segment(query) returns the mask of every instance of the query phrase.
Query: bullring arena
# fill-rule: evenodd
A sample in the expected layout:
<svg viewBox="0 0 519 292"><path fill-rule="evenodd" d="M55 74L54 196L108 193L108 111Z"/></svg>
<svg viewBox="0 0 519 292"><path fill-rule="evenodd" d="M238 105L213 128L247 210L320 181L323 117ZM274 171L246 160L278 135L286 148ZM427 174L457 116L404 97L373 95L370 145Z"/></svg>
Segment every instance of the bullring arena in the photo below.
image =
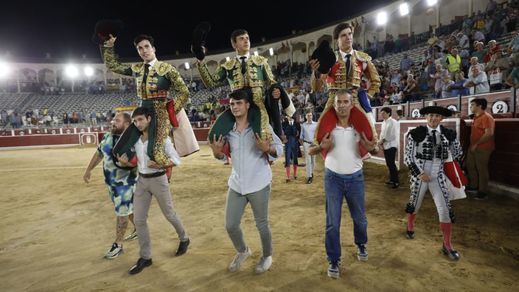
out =
<svg viewBox="0 0 519 292"><path fill-rule="evenodd" d="M0 274L2 291L321 291L513 291L518 279L519 260L518 201L505 196L496 196L486 201L466 200L455 202L454 207L458 216L453 241L462 255L460 262L452 262L440 254L441 240L436 210L429 195L417 219L416 238L411 241L405 238L405 207L409 194L406 174L401 173L402 188L391 192L383 183L386 173L385 167L371 163L366 164L366 202L370 258L368 262L358 262L355 256L351 220L344 209L342 230L343 275L339 281L332 281L327 277L324 244L324 199L322 173L322 160L318 159L315 183L307 186L301 178L286 185L282 162L278 161L272 167L274 174L270 213L274 252L272 269L265 274L257 276L252 269L260 254L259 238L248 206L241 225L254 255L238 273L228 273L227 266L234 252L224 227L224 207L227 188L226 183L230 168L211 157L209 146L203 145L200 152L184 159L182 165L173 171L171 187L175 206L191 236L192 244L187 254L177 258L173 257L178 240L154 200L149 215L154 264L138 276L129 276L127 270L138 256L138 241L125 243L125 254L114 260L103 259L107 243L113 239L114 225L113 207L107 196L101 169L97 169L89 186L82 181L83 172L95 148L83 147L0 151L0 181L3 191L0 213L1 225L0 257L3 265Z"/></svg>
<svg viewBox="0 0 519 292"><path fill-rule="evenodd" d="M254 273L262 249L251 208L247 206L241 224L252 255L236 273L227 268L236 252L225 228L225 208L229 176L232 166L214 158L206 138L216 116L228 107L230 87L224 84L211 89L203 84L194 56L189 50L157 57L173 67L188 86L189 96L185 109L201 150L182 158L182 165L174 167L169 185L175 210L181 217L191 242L185 256L174 257L179 241L175 231L164 217L156 201L152 200L148 220L154 264L135 276L127 272L140 256L138 240L124 241L124 253L110 260L104 256L115 235L114 206L108 195L101 164L93 170L90 183L83 182L83 175L104 134L110 131L114 112L130 112L140 104L136 79L110 72L100 56L84 56L76 62L48 53L45 58L21 57L3 51L5 42L0 34L0 220L0 291L407 291L518 291L519 273L519 108L518 100L519 1L459 0L398 0L376 5L370 3L367 11L341 19L325 21L311 29L293 30L291 35L269 39L253 34L249 54L263 57L295 106L295 122L302 122L307 111L319 117L329 96L311 90L311 54L326 40L336 49L338 40L333 39L334 27L340 22L350 22L356 31L352 35L354 46L370 55L381 79L380 92L370 97L376 132L381 133L383 107L389 107L394 116L398 115L396 163L400 182L394 189L384 183L389 179L383 152L374 153L364 164L369 261L358 261L350 212L344 202L341 227L342 263L339 280L329 278L325 247L325 228L324 160L319 154L312 184L306 183L303 153L297 179L286 182L284 155L271 165L273 175L269 206L269 221L272 233L273 251L271 268L262 274ZM406 135L416 127L427 123L420 109L434 105L447 108L456 114L441 123L447 128L455 130L464 152L468 151L472 126L475 120L469 103L475 98L484 98L488 103L487 113L495 119L495 147L488 165L490 176L488 195L483 201L472 196L452 202L457 221L453 224L452 243L462 256L457 262L441 253L443 239L436 207L429 191L417 216L413 241L406 238L407 216L405 208L410 196L409 170L404 163ZM431 70L451 73L442 50L449 45L463 48L463 71L469 71L468 57L480 53L476 39L482 41L485 60L478 63L488 75L488 89L480 92L475 83L456 87ZM235 56L228 43L228 34L234 27L226 32L226 48L208 42L209 50L204 62L211 72ZM130 54L123 57L124 64L143 64L132 46ZM418 83L421 88L410 95L392 81L397 77L399 85ZM211 19L214 34L223 29L221 19ZM123 54L125 36L122 32L115 51ZM196 25L181 17L183 29L191 31ZM169 92L168 98L176 99L178 92ZM135 11L124 10L129 20ZM191 38L181 45L189 47ZM126 235L134 229L130 223ZM126 34L134 33L129 25Z"/></svg>

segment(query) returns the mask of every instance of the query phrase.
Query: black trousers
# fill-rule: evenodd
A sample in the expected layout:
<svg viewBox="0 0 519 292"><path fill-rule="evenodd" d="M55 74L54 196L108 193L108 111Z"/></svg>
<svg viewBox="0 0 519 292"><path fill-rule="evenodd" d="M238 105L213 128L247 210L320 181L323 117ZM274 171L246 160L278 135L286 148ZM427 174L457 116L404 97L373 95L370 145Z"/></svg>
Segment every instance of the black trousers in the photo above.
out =
<svg viewBox="0 0 519 292"><path fill-rule="evenodd" d="M389 170L390 177L390 181L395 183L399 183L398 171L396 165L395 160L397 148L393 147L386 150L384 150L384 155L386 162L386 164Z"/></svg>

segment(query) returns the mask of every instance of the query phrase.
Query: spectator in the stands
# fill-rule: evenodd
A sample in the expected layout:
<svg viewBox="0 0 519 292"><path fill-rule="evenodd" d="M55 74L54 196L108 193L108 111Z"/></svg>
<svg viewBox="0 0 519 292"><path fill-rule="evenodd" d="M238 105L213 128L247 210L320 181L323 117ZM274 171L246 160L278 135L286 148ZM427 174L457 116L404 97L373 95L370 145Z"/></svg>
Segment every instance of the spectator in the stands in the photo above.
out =
<svg viewBox="0 0 519 292"><path fill-rule="evenodd" d="M412 65L414 64L414 61L410 58L409 57L407 53L405 53L404 52L403 57L400 63L400 70L401 72L405 72L410 70Z"/></svg>
<svg viewBox="0 0 519 292"><path fill-rule="evenodd" d="M408 74L406 85L407 86L403 89L404 101L404 102L411 101L413 101L417 99L418 88L418 84L413 75L414 74Z"/></svg>
<svg viewBox="0 0 519 292"><path fill-rule="evenodd" d="M450 52L446 57L446 62L447 68L451 76L455 76L453 75L461 70L461 58L459 54L458 53L458 49L454 47L450 50Z"/></svg>
<svg viewBox="0 0 519 292"><path fill-rule="evenodd" d="M485 41L485 35L481 32L483 31L478 30L474 30L473 33L473 40L476 41L484 43Z"/></svg>
<svg viewBox="0 0 519 292"><path fill-rule="evenodd" d="M488 50L483 59L484 64L485 63L488 63L491 59L493 55L499 51L500 51L500 47L495 40L492 40L488 42Z"/></svg>
<svg viewBox="0 0 519 292"><path fill-rule="evenodd" d="M441 98L449 98L453 96L451 92L452 88L453 84L454 86L454 81L452 81L449 74L447 75L445 75L442 81L442 89Z"/></svg>
<svg viewBox="0 0 519 292"><path fill-rule="evenodd" d="M489 82L492 90L500 90L503 86L503 79L508 75L510 67L510 60L507 56L503 56L502 51L500 50L493 54L490 61L486 64L485 69L489 78Z"/></svg>
<svg viewBox="0 0 519 292"><path fill-rule="evenodd" d="M484 93L488 93L490 90L490 88L488 80L487 75L484 71L480 70L479 66L473 66L472 69L472 73L467 80L464 85L467 89L468 87L471 95Z"/></svg>
<svg viewBox="0 0 519 292"><path fill-rule="evenodd" d="M463 71L459 71L455 76L455 79L454 84L451 85L451 95L454 96L464 96L469 95L469 91L468 88L465 88L464 85L466 81Z"/></svg>

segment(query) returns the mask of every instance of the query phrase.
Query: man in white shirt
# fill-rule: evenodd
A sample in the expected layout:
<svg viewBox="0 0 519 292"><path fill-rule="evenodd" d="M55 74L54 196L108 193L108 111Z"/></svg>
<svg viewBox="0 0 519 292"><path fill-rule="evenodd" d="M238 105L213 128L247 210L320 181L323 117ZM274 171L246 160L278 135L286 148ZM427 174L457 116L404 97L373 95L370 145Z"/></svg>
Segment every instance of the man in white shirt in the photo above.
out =
<svg viewBox="0 0 519 292"><path fill-rule="evenodd" d="M310 148L313 144L317 123L313 121L313 115L311 111L306 113L306 122L301 124L300 141L304 148L306 164L306 168L307 184L311 184L313 180L313 173L315 166L315 155L310 155L309 152Z"/></svg>
<svg viewBox="0 0 519 292"><path fill-rule="evenodd" d="M382 125L379 143L384 150L384 155L386 162L386 164L389 170L390 178L386 183L388 185L392 188L396 188L399 186L399 182L398 171L396 166L395 159L397 151L398 141L398 129L399 125L397 121L392 118L392 111L390 107L385 107L381 109L381 114L384 120Z"/></svg>
<svg viewBox="0 0 519 292"><path fill-rule="evenodd" d="M486 93L490 92L490 86L488 81L487 74L478 66L471 66L471 72L473 74L469 74L469 77L467 81L463 86L470 89L470 94L472 95L477 94Z"/></svg>
<svg viewBox="0 0 519 292"><path fill-rule="evenodd" d="M135 109L132 115L135 125L142 134L133 147L136 153L139 176L134 196L134 220L138 236L140 248L140 257L135 265L130 268L129 273L134 274L140 273L144 269L152 264L151 253L151 244L149 232L147 224L148 211L151 203L152 195L156 198L161 210L163 214L175 229L178 235L180 242L175 256L180 256L186 252L190 241L188 236L184 228L180 218L173 208L173 203L165 168L180 164L180 158L178 154L175 150L169 136L166 140L165 145L165 152L169 160L169 165L160 165L156 162L150 159L147 153L149 133L149 126L152 121L153 113L151 109L144 107L140 107ZM130 165L126 154L117 157L122 166Z"/></svg>
<svg viewBox="0 0 519 292"><path fill-rule="evenodd" d="M225 215L225 225L229 236L237 252L228 268L230 272L237 272L243 263L252 253L250 248L245 242L240 225L246 204L250 203L254 215L254 219L261 239L263 254L256 266L255 270L258 274L266 272L272 264L272 239L268 217L268 210L271 187L272 173L269 162L281 156L283 150L281 142L271 127L269 127L273 140L263 139L253 131L248 119L251 111L255 109L251 100L252 93L249 89L245 88L231 92L230 97L230 109L236 121L232 130L225 136L213 137L213 141L210 145L215 158L225 160L227 156L232 154L232 171L228 181L229 190L227 196ZM224 146L228 143L228 147Z"/></svg>
<svg viewBox="0 0 519 292"><path fill-rule="evenodd" d="M329 266L327 272L328 276L335 279L340 277L341 248L340 233L342 206L343 200L346 199L354 227L354 241L357 246L357 256L359 261L367 261L368 255L366 248L367 238L367 221L365 210L364 178L362 169L363 163L359 150L360 144L368 151L374 151L377 141L369 141L364 134L360 135L350 124L350 112L354 106L351 91L341 89L336 92L332 114L336 114L337 122L335 129L325 135L320 144L310 149L310 154L327 153L325 159L325 170L324 183L326 199L326 226L325 245Z"/></svg>

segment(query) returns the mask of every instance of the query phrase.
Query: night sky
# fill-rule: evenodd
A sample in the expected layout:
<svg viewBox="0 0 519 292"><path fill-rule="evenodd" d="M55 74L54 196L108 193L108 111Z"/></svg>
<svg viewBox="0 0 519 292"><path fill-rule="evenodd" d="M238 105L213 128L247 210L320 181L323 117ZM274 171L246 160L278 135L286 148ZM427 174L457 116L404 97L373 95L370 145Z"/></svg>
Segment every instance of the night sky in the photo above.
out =
<svg viewBox="0 0 519 292"><path fill-rule="evenodd" d="M124 2L104 0L78 1L23 1L17 0L3 2L0 8L0 58L21 61L32 58L43 59L48 52L53 58L64 59L80 59L84 54L88 58L99 58L99 49L91 40L95 24L99 19L121 19L125 25L124 31L118 38L116 48L122 58L136 59L137 55L132 45L133 37L143 32L154 36L158 57L174 56L177 50L181 54L188 53L193 29L200 21L209 21L213 27L208 40L209 53L230 48L229 37L231 31L236 28L244 28L249 31L253 45L260 42L263 36L268 40L291 35L293 30L300 31L312 29L363 13L391 2L387 0L359 1L339 0L317 1L247 1L246 5L241 1L211 1L211 5L200 1L188 1L184 4L176 4L180 1L130 0Z"/></svg>

